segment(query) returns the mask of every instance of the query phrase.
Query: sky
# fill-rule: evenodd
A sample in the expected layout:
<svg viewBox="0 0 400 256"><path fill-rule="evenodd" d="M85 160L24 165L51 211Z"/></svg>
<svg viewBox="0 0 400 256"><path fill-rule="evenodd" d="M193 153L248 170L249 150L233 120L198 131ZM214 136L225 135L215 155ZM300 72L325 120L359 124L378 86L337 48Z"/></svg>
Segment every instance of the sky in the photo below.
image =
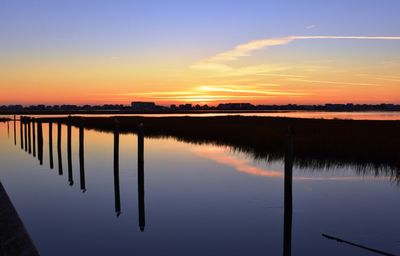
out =
<svg viewBox="0 0 400 256"><path fill-rule="evenodd" d="M154 101L161 105L188 103L214 105L225 102L250 102L254 104L290 104L361 103L400 103L400 0L340 0L332 1L310 0L204 0L200 1L182 0L137 0L133 1L115 0L0 0L0 105L15 104L128 104L132 101Z"/></svg>

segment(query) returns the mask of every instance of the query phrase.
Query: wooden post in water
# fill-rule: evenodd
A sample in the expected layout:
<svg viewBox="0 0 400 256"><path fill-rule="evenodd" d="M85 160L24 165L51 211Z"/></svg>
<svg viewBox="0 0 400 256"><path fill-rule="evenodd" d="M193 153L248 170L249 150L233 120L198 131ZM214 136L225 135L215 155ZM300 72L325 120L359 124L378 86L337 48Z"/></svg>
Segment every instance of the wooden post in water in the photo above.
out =
<svg viewBox="0 0 400 256"><path fill-rule="evenodd" d="M49 133L49 159L50 169L54 169L53 151L53 144L52 127L52 121L49 121L48 125Z"/></svg>
<svg viewBox="0 0 400 256"><path fill-rule="evenodd" d="M285 158L284 167L285 171L284 178L284 241L283 256L290 256L291 254L292 225L292 188L293 166L293 132L290 126L286 135L285 150Z"/></svg>
<svg viewBox="0 0 400 256"><path fill-rule="evenodd" d="M32 152L32 144L31 129L31 118L29 117L27 118L28 134L28 151L30 155Z"/></svg>
<svg viewBox="0 0 400 256"><path fill-rule="evenodd" d="M44 164L43 163L43 136L42 121L40 120L39 119L37 123L38 143L38 157L40 165Z"/></svg>
<svg viewBox="0 0 400 256"><path fill-rule="evenodd" d="M118 217L121 213L120 195L119 178L119 122L116 118L115 120L114 127L114 164L113 162L114 168L114 184L115 204L115 208L116 216Z"/></svg>
<svg viewBox="0 0 400 256"><path fill-rule="evenodd" d="M63 174L62 159L61 142L61 137L62 129L61 131L62 125L61 127L61 122L62 121L58 120L57 127L57 145L58 163L59 175L61 175Z"/></svg>
<svg viewBox="0 0 400 256"><path fill-rule="evenodd" d="M32 144L33 152L33 157L36 157L36 134L35 127L36 119L34 118L32 118L32 136L33 146Z"/></svg>
<svg viewBox="0 0 400 256"><path fill-rule="evenodd" d="M139 219L139 227L142 233L144 231L145 225L145 209L144 188L144 128L142 123L140 123L138 127L138 197Z"/></svg>
<svg viewBox="0 0 400 256"><path fill-rule="evenodd" d="M24 144L25 148L25 151L28 152L28 140L27 136L28 138L27 133L27 117L24 117L24 136L25 146Z"/></svg>
<svg viewBox="0 0 400 256"><path fill-rule="evenodd" d="M24 146L23 141L23 116L20 116L20 123L19 121L20 125L20 142L21 148L23 151Z"/></svg>
<svg viewBox="0 0 400 256"><path fill-rule="evenodd" d="M14 145L17 145L16 132L16 116L14 114L13 126L14 124L13 128L14 132Z"/></svg>
<svg viewBox="0 0 400 256"><path fill-rule="evenodd" d="M8 140L10 136L9 125L9 120L7 120L7 130Z"/></svg>
<svg viewBox="0 0 400 256"><path fill-rule="evenodd" d="M86 190L85 181L85 176L84 157L84 118L81 118L79 126L79 156L80 174L80 187L83 192L87 191Z"/></svg>
<svg viewBox="0 0 400 256"><path fill-rule="evenodd" d="M72 142L71 138L72 134L71 128L72 122L72 117L70 116L68 116L67 131L67 149L68 167L68 175L69 185L72 186L73 186L73 179L72 162Z"/></svg>

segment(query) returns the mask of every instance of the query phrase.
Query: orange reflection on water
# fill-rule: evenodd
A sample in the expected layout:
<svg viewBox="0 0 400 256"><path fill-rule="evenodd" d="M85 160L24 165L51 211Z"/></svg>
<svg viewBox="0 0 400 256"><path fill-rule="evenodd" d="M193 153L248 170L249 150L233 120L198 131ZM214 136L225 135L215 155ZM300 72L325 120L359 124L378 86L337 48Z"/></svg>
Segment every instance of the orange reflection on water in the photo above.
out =
<svg viewBox="0 0 400 256"><path fill-rule="evenodd" d="M205 147L199 147L192 150L196 155L208 158L213 160L218 163L229 166L232 166L236 170L240 172L248 174L257 176L276 177L283 177L283 173L279 171L273 170L268 170L264 169L251 165L249 160L236 157L237 156L227 154L226 150L224 148L212 146Z"/></svg>
<svg viewBox="0 0 400 256"><path fill-rule="evenodd" d="M212 160L220 164L233 167L236 171L247 174L255 176L269 177L276 178L280 178L284 176L284 172L277 170L269 170L258 167L251 164L249 159L243 158L240 156L229 153L226 148L214 146L200 146L192 149L192 152L199 156L207 158ZM368 175L356 176L348 176L344 175L342 176L294 176L293 179L300 181L349 181L372 180L387 180L391 178L387 176L382 176L380 177Z"/></svg>

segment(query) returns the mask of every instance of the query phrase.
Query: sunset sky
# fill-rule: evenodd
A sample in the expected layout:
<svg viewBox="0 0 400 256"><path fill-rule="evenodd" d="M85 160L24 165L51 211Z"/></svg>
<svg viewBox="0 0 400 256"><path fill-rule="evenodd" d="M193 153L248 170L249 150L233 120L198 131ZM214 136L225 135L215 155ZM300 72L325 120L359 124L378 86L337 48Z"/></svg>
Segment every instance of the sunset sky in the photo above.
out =
<svg viewBox="0 0 400 256"><path fill-rule="evenodd" d="M159 104L186 103L215 105L221 102L251 102L255 104L285 104L290 103L305 104L344 103L400 103L400 0L342 0L332 1L310 0L277 1L259 0L204 0L200 1L154 0L136 1L108 0L0 0L0 104L109 104L114 103L127 104L135 100L155 101Z"/></svg>

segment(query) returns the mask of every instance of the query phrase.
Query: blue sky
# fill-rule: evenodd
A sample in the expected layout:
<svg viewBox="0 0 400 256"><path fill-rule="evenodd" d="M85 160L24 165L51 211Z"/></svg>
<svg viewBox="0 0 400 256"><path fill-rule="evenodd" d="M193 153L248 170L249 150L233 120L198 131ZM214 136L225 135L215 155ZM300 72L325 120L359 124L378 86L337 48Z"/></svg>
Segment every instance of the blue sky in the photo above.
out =
<svg viewBox="0 0 400 256"><path fill-rule="evenodd" d="M189 67L194 63L254 40L269 38L277 38L297 35L301 36L314 35L345 36L400 36L400 0L372 0L304 1L258 1L254 0L240 1L211 0L195 1L157 1L153 0L141 1L37 0L33 1L11 0L0 0L0 67L9 69L11 64L15 66L46 62L51 66L53 61L60 62L73 59L86 60L94 62L100 58L131 58L130 63L136 67L140 64L132 60L137 57L142 63L154 61L157 66L164 67L181 65ZM295 42L285 46L258 52L254 58L244 58L243 62L253 60L257 61L272 59L296 63L296 58L324 59L347 56L355 56L347 62L378 61L396 61L400 59L398 42L361 42L347 40L338 42L312 40L313 42ZM132 88L141 87L136 80L132 78ZM38 83L39 88L49 86ZM12 82L17 83L11 78L7 79ZM146 80L143 84L152 84ZM288 61L289 56L294 58ZM176 61L180 64L171 64Z"/></svg>

